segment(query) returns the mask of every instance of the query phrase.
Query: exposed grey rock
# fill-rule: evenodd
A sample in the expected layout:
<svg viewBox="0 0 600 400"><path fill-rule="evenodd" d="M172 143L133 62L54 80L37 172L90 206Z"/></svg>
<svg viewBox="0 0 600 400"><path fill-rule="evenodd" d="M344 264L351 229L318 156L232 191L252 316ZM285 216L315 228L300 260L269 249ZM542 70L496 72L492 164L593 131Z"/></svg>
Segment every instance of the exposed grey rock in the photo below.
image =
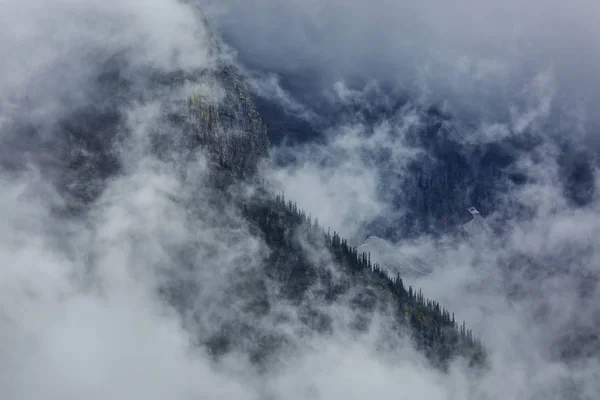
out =
<svg viewBox="0 0 600 400"><path fill-rule="evenodd" d="M182 120L198 138L200 143L220 166L229 168L239 175L246 176L254 173L259 159L268 155L268 141L265 127L254 105L251 95L243 78L233 66L223 63L215 73L211 73L209 79L212 80L224 90L224 98L220 101L216 101L208 95L198 92L188 98L186 107L182 107L180 116ZM201 83L203 79L194 79L193 83Z"/></svg>
<svg viewBox="0 0 600 400"><path fill-rule="evenodd" d="M213 175L221 185L234 179L252 177L260 159L267 156L269 143L265 126L256 110L252 97L242 75L221 54L217 42L207 25L210 47L208 53L215 57L215 62L205 69L168 71L132 66L126 54L112 55L89 67L97 70L96 79L89 83L90 102L72 107L53 129L49 143L39 128L24 123L15 130L15 141L23 143L23 135L29 131L28 148L45 147L40 153L51 154L49 171L56 171L51 179L67 199L68 207L73 210L83 207L102 193L105 181L122 169L120 152L125 151L124 144L131 135L131 125L128 120L134 112L144 112L144 106L158 106L160 111L155 125L147 127L145 132L151 144L150 151L163 160L192 157L201 147L217 173ZM11 160L11 165L26 164L25 157L20 160ZM206 24L205 17L199 12L199 18Z"/></svg>

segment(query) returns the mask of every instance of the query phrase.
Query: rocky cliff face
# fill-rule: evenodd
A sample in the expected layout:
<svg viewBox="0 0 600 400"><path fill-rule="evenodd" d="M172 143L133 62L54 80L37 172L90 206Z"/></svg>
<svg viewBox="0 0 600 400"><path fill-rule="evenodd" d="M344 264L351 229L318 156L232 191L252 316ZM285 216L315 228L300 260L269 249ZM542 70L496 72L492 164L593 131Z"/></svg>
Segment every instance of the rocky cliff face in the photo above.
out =
<svg viewBox="0 0 600 400"><path fill-rule="evenodd" d="M222 90L223 99L215 100L199 91L192 93L188 99L186 107L182 107L177 117L196 138L200 144L204 146L215 162L221 166L232 170L236 175L243 176L252 175L260 158L268 155L268 141L265 127L254 105L251 95L243 78L233 66L222 63L216 72L207 77L218 87ZM201 79L196 79L194 83L201 84Z"/></svg>
<svg viewBox="0 0 600 400"><path fill-rule="evenodd" d="M178 311L189 336L216 357L227 352L241 352L257 363L275 352L278 347L287 350L312 335L332 333L337 324L341 332L364 333L377 315L386 316L394 336L389 343L399 343L409 337L434 360L446 361L462 350L481 358L481 345L467 330L460 331L448 311L389 276L335 233L327 233L294 205L254 184L254 191L237 190L238 185L246 189L245 180L253 177L260 159L268 154L268 142L265 128L241 74L220 56L217 43L210 36L208 54L213 59L202 68L166 68L137 61L127 52L107 51L82 61L89 70L85 82L63 83L72 92L85 92L79 102L63 102L63 111L45 125L34 124L25 111L9 136L0 137L0 179L10 168L22 173L31 161L44 181L59 193L48 226L53 243L60 242L60 258L82 260L64 268L84 281L75 290L87 293L89 286L107 287L107 295L129 291L124 282L142 286L153 299ZM336 307L345 307L353 314L348 322ZM112 292L111 284L120 287Z"/></svg>
<svg viewBox="0 0 600 400"><path fill-rule="evenodd" d="M27 154L46 154L45 158L35 160L68 200L69 206L72 210L84 207L99 196L107 179L121 171L123 167L123 151L128 151L126 143L141 123L154 122L144 129L144 140L148 141L147 150L163 160L182 157L192 157L198 149L202 150L221 177L249 178L254 174L258 161L268 153L268 140L265 127L255 107L250 93L242 77L235 67L221 57L219 46L209 30L210 48L208 52L214 61L204 69L187 70L181 69L162 70L133 64L127 53L100 55L89 67L92 71L90 81L85 83L86 101L78 104L68 104L67 111L51 126L38 126L24 117L13 125L13 133L3 138L5 149L24 147L24 151L3 154L2 163L6 168L20 170L28 163Z"/></svg>

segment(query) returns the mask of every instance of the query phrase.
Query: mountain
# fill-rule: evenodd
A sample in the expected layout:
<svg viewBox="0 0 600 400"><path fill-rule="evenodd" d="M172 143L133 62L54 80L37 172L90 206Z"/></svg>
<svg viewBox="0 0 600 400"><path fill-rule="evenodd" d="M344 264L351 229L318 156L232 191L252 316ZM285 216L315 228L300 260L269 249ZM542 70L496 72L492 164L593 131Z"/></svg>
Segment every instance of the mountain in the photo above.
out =
<svg viewBox="0 0 600 400"><path fill-rule="evenodd" d="M149 212L149 197L141 183L150 180L161 194L159 201L171 215L149 215L137 223L154 227L157 218L172 218L182 225L186 235L161 234L161 255L154 270L143 270L144 255L157 245L138 232L122 240L131 240L140 251L127 256L148 275L155 273L162 278L155 292L178 313L197 344L216 358L234 351L244 353L259 366L293 349L297 340L319 335L336 335L338 331L367 334L378 317L385 316L385 345L394 347L408 338L436 365L447 365L454 357L463 356L477 366L486 360L482 343L441 304L426 298L420 290L405 286L400 275L391 276L367 254L352 247L339 234L326 232L293 203L263 189L256 172L259 162L268 155L269 142L266 129L243 77L224 57L201 14L197 17L208 33L208 54L215 61L204 68L161 68L136 64L127 51L116 54L96 54L89 67L91 77L80 90L89 94L88 101L65 103L65 112L46 126L38 126L25 116L14 123L2 144L2 173L17 175L33 163L63 200L54 204L51 212L65 226L78 223L88 227L98 220L118 225L132 214ZM83 273L94 287L94 261L102 257L102 251L93 250ZM102 214L116 203L125 208L116 214ZM103 237L103 232L92 232L91 237ZM347 309L349 317L339 312L339 308Z"/></svg>
<svg viewBox="0 0 600 400"><path fill-rule="evenodd" d="M197 148L202 147L214 162L225 168L237 177L251 176L255 171L259 160L267 155L268 141L265 127L253 104L249 91L242 77L234 67L220 60L213 70L180 71L130 70L125 57L114 56L102 64L96 81L92 84L95 97L94 102L74 110L59 122L55 136L60 138L64 154L60 157L69 173L62 177L60 184L73 198L85 202L92 201L102 190L104 180L121 169L116 152L123 131L127 131L125 110L137 102L145 103L162 102L164 109L159 126L152 134L154 151L161 157L168 157L174 151L181 155L191 156ZM171 102L164 103L164 96L177 95ZM177 96L184 91L190 93L185 96ZM221 92L217 101L215 91Z"/></svg>
<svg viewBox="0 0 600 400"><path fill-rule="evenodd" d="M427 107L415 103L397 90L367 86L347 99L331 101L323 100L316 107L305 106L313 117L303 119L292 111L285 112L275 100L263 97L257 102L274 143L291 153L313 143L326 143L328 138L333 141L344 133L335 127L341 125L362 127L361 137L366 141L382 123L397 126L409 126L403 132L395 133L376 149L360 149L360 157L377 171L377 197L384 200L390 209L401 211L378 216L366 222L366 237L373 235L393 242L428 235L441 235L458 230L472 218L467 209L474 206L485 215L500 213L502 219L521 218L527 210L506 204L508 194L536 180L518 165L521 160L551 147L558 154L559 182L566 197L574 207L584 207L592 201L596 190L595 171L597 159L592 150L570 143L567 139L538 132L505 132L487 137L480 132L476 122L459 120L434 106ZM409 157L394 158L389 156L391 142L414 154ZM282 160L282 164L293 168L297 160L292 157ZM302 88L293 87L297 96L303 98Z"/></svg>
<svg viewBox="0 0 600 400"><path fill-rule="evenodd" d="M598 312L590 302L598 295L598 281L592 234L546 242L550 232L572 232L562 226L574 215L587 215L592 226L597 210L597 191L598 151L594 146L586 146L568 126L559 130L560 113L551 117L545 126L513 133L508 122L504 131L488 136L475 121L460 121L436 107L425 107L394 91L364 88L343 101L336 100L324 105L313 100L303 103L313 117L301 120L311 129L285 129L289 120L298 128L300 116L267 98L257 103L272 136L276 136L282 154L309 154L320 146L337 151L340 141L355 153L341 152L340 165L349 159L376 176L376 192L373 197L385 205L385 211L364 221L359 238L351 237L361 251L370 252L372 259L389 271L399 271L410 283L410 275L419 276L425 266L444 267L438 263L410 257L405 245L391 245L422 239L460 241L466 236L466 247L476 255L476 262L464 253L465 264L490 262L491 280L478 283L481 296L499 292L502 299L522 305L532 323L531 332L541 328L543 350L549 359L571 363L598 358ZM325 151L323 157L281 157L281 164L289 171L302 171L305 162L321 165L336 164L336 153ZM401 127L374 142L370 141L382 125ZM426 249L423 254L444 259L443 245L441 249ZM304 95L302 85L295 85L288 93L301 99ZM558 322L554 322L567 304L574 310ZM547 289L560 282L565 282L563 289ZM394 157L394 147L401 148L400 157ZM588 223L579 220L574 224L582 227ZM532 232L533 243L523 232ZM556 296L565 296L567 300L556 300ZM352 147L357 141L366 144ZM349 129L354 135L346 136Z"/></svg>
<svg viewBox="0 0 600 400"><path fill-rule="evenodd" d="M244 214L259 230L272 252L265 267L268 277L275 283L280 297L271 300L277 303L287 300L300 309L302 322L312 333L335 335L337 323L327 309L338 304L349 304L353 312L348 322L349 329L358 334L367 332L378 314L389 318L390 337L386 337L381 346L399 346L402 338L410 337L418 349L422 351L434 365L445 367L449 361L460 355L465 357L471 365L482 366L485 362L485 351L483 345L463 323L461 327L449 311L437 302L425 298L422 291L405 284L399 273L390 276L388 271L372 260L372 256L348 245L348 241L335 232L326 232L294 203L286 200L281 196L271 197L267 192L245 201L243 206ZM236 339L224 333L226 343ZM265 301L263 313L273 304ZM284 336L275 342L286 342Z"/></svg>

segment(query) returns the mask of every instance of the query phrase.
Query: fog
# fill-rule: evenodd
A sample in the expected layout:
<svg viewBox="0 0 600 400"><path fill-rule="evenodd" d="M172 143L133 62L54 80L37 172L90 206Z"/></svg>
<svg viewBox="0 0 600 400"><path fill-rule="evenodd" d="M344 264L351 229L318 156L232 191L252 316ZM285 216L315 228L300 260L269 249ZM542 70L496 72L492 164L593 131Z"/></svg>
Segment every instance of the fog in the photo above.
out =
<svg viewBox="0 0 600 400"><path fill-rule="evenodd" d="M370 126L357 122L336 126L327 132L328 141L325 145L321 143L310 143L302 147L289 149L285 146L272 149L274 159L281 154L291 153L297 161L290 166L279 168L268 166L263 174L274 187L297 201L321 222L325 226L335 227L353 240L365 234L364 223L378 216L397 214L403 212L379 197L381 177L377 158L378 154L385 150L387 155L386 163L401 169L418 156L424 153L421 149L404 146L405 134L419 123L419 116L410 110L399 117ZM371 135L365 136L368 131Z"/></svg>
<svg viewBox="0 0 600 400"><path fill-rule="evenodd" d="M250 323L286 335L294 345L259 371L241 349L217 360L199 343L230 321L251 318L242 311L249 299L232 291L249 274L260 272L269 248L255 235L234 205L218 203L207 182L210 162L201 149L186 151L182 134L164 121L163 111L190 94L186 88L145 89L147 68L167 73L213 69L217 58L211 36L190 3L172 0L134 1L57 1L50 3L6 0L0 4L1 53L8 55L0 65L0 340L0 393L4 399L72 398L109 399L302 399L377 398L476 399L597 398L599 368L597 358L582 357L566 362L552 353L553 341L576 323L597 328L598 288L593 284L580 299L578 272L597 274L598 201L582 209L573 209L556 186L556 159L551 144L539 155L518 164L534 182L507 194L506 204L534 204L533 218L505 222L511 229L501 238L491 237L439 251L439 268L414 283L466 321L489 349L490 369L474 372L457 359L446 372L431 367L407 340L390 340L391 316L383 312L375 317L367 333L358 337L347 329L351 307L345 303L327 309L336 327L331 335L303 334L300 320L289 304L278 304L270 317ZM408 55L414 65L407 67L406 82L412 79L409 71L448 42L481 55L505 44L503 23L482 23L466 33L463 7L442 11L405 3L401 10L381 2L370 5L368 13L341 6L341 2L286 3L255 2L253 14L248 14L249 3L226 2L205 9L222 36L231 38L245 68L258 67L277 71L313 69L326 81L336 74L362 75L361 57L370 58L369 75L393 77L397 61ZM339 125L323 148L313 147L297 155L304 163L294 170L266 166L263 177L329 226L349 236L361 233L361 221L392 211L387 200L378 198L375 181L380 171L362 155L389 146L392 158L402 164L420 152L404 144L403 133L416 122L410 109L375 127L374 134L363 142L361 123ZM125 60L127 76L138 86L136 98L117 105L124 118L115 132L89 129L100 136L96 151L106 151L120 166L116 172L71 177L71 183L94 186L87 205L71 211L72 195L60 182L70 174L64 154L79 150L62 133L62 121L81 108L105 106L95 78L104 63L116 54ZM560 39L569 40L590 27L595 5L580 13L551 3L549 15L526 20L525 29L538 26L542 43L552 18L563 17L571 28ZM179 312L161 294L165 286L181 279L196 287L190 311ZM556 260L565 269L532 277L520 263L507 275L501 267L518 254L537 260ZM431 93L443 93L444 86L459 104L468 103L469 91L460 94L451 90L458 83L432 68ZM513 115L526 126L551 113L542 103ZM404 44L396 57L386 45L402 34L407 28L416 44ZM487 7L464 3L473 9L469 16L499 14ZM505 18L533 16L524 12L508 3ZM520 283L526 294L515 299L507 294L513 283ZM439 46L411 53L410 49L427 42L433 36ZM168 143L162 153L155 149L153 140L158 136ZM287 315L287 323L274 324L278 315ZM412 16L398 24L393 14ZM567 64L563 71L585 72ZM445 22L426 35L433 22ZM307 22L317 35L305 31ZM247 334L248 347L256 338ZM346 30L355 21L356 31Z"/></svg>

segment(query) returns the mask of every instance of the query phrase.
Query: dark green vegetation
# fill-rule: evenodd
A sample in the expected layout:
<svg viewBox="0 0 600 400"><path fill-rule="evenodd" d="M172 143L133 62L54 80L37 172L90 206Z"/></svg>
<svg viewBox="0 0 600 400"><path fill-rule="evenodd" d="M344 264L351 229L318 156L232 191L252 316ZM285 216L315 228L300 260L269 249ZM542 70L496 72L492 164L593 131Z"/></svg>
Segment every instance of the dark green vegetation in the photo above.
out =
<svg viewBox="0 0 600 400"><path fill-rule="evenodd" d="M482 364L485 358L483 345L463 324L459 326L451 313L437 302L426 298L421 291L405 286L400 276L390 277L387 272L371 262L369 254L360 253L338 234L325 231L291 201L286 202L283 196L270 196L265 194L243 204L244 215L257 229L272 251L266 263L267 276L278 283L282 296L298 305L312 303L332 305L337 301L346 302L355 312L356 318L351 327L358 332L367 330L375 312L380 312L394 320L396 338L406 335L412 338L417 348L425 353L433 363L444 366L452 357L461 355L466 357L474 364ZM305 324L323 334L335 333L326 314L320 314L313 309Z"/></svg>

